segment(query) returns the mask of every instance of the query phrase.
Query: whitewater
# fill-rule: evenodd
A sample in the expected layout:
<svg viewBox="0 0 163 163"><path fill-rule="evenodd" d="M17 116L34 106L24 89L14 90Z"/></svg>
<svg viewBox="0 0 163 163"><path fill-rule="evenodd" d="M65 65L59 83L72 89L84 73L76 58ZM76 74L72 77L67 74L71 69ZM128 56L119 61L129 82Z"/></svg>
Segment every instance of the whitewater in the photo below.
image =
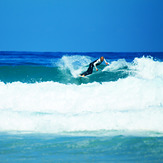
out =
<svg viewBox="0 0 163 163"><path fill-rule="evenodd" d="M93 135L97 136L116 135L134 135L163 136L163 127L162 123L163 115L163 63L161 59L146 55L140 56L129 56L113 58L114 57L103 55L110 64L109 66L99 65L99 72L95 72L86 78L79 78L77 75L86 70L90 62L97 58L99 54L91 55L85 55L78 54L64 55L60 54L54 57L51 54L37 61L37 57L29 55L25 63L20 56L15 65L5 58L5 64L1 65L0 82L0 132L35 133L50 133L62 135L85 135L89 136ZM33 59L36 63L31 63Z"/></svg>

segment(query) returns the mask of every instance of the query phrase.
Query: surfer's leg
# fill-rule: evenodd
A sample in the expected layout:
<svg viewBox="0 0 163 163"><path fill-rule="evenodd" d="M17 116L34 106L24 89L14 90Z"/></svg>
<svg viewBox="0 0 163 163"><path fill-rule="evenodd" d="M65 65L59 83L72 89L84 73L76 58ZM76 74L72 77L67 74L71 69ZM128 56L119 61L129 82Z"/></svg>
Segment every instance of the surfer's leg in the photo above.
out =
<svg viewBox="0 0 163 163"><path fill-rule="evenodd" d="M89 68L88 68L86 72L85 70L85 72L81 74L81 76L85 76L91 74L92 74L93 70L93 65L94 64L90 63Z"/></svg>
<svg viewBox="0 0 163 163"><path fill-rule="evenodd" d="M88 74L92 74L94 65L91 63L90 63L89 67L87 71L88 71Z"/></svg>

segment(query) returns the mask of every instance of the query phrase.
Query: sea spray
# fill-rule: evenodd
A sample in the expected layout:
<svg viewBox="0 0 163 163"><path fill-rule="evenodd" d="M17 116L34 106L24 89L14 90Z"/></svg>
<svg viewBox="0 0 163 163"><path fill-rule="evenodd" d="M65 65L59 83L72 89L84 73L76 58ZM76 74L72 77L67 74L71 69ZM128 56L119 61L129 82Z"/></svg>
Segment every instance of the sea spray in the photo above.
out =
<svg viewBox="0 0 163 163"><path fill-rule="evenodd" d="M38 132L49 132L61 132L79 131L118 130L144 130L158 132L163 132L162 123L161 123L163 115L162 107L163 105L163 93L162 80L158 78L154 80L144 80L133 77L129 77L125 79L120 79L116 82L104 83L101 84L97 83L77 85L68 85L52 82L48 82L29 84L17 82L8 84L0 83L0 113L1 111L0 117L1 131L16 130ZM4 124L5 118L7 121L7 125ZM48 122L48 127L46 126Z"/></svg>
<svg viewBox="0 0 163 163"><path fill-rule="evenodd" d="M75 134L79 133L82 135L107 135L112 133L116 134L123 133L132 133L136 134L141 133L152 135L163 134L162 122L163 116L163 64L161 60L157 60L152 57L143 56L139 57L135 56L132 61L127 54L124 58L113 56L104 57L110 64L108 67L103 64L98 67L99 71L95 71L87 78L81 78L77 76L88 68L89 63L101 56L101 54L85 54L85 55L77 54L78 55L70 54L60 55L55 56L51 54L41 55L38 60L39 53L33 56L29 54L24 55L20 59L20 55L16 56L14 64L7 58L2 60L7 61L1 64L0 69L0 132L19 132L42 133L49 133L62 134L60 133ZM27 56L28 60L23 61Z"/></svg>

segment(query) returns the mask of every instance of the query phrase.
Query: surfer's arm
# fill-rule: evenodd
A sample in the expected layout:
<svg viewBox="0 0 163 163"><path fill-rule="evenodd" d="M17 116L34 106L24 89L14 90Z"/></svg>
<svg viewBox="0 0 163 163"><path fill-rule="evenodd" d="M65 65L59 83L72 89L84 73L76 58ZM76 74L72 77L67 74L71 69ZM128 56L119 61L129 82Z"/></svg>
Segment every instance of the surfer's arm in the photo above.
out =
<svg viewBox="0 0 163 163"><path fill-rule="evenodd" d="M96 65L100 62L100 59L98 59L94 64L94 66L96 70L97 72L98 70Z"/></svg>
<svg viewBox="0 0 163 163"><path fill-rule="evenodd" d="M94 66L96 70L97 72L98 70L96 66L96 64L94 64Z"/></svg>
<svg viewBox="0 0 163 163"><path fill-rule="evenodd" d="M104 61L107 66L109 64L105 59L104 57Z"/></svg>

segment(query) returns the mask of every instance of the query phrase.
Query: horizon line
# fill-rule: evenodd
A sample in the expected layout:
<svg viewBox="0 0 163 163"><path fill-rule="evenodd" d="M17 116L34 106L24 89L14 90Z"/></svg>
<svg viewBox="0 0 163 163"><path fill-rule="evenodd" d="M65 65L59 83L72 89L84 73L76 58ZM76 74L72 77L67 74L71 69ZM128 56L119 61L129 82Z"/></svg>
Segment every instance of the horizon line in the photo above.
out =
<svg viewBox="0 0 163 163"><path fill-rule="evenodd" d="M28 53L26 52L33 53L163 53L163 51L119 51L115 52L117 51L114 52L109 51L111 52L108 51L79 51L81 52L77 51L27 51L21 50L23 51L20 50L16 51L10 50L4 51L6 50L0 50L0 53L7 52L13 52L24 53L22 52L26 53L24 52Z"/></svg>

